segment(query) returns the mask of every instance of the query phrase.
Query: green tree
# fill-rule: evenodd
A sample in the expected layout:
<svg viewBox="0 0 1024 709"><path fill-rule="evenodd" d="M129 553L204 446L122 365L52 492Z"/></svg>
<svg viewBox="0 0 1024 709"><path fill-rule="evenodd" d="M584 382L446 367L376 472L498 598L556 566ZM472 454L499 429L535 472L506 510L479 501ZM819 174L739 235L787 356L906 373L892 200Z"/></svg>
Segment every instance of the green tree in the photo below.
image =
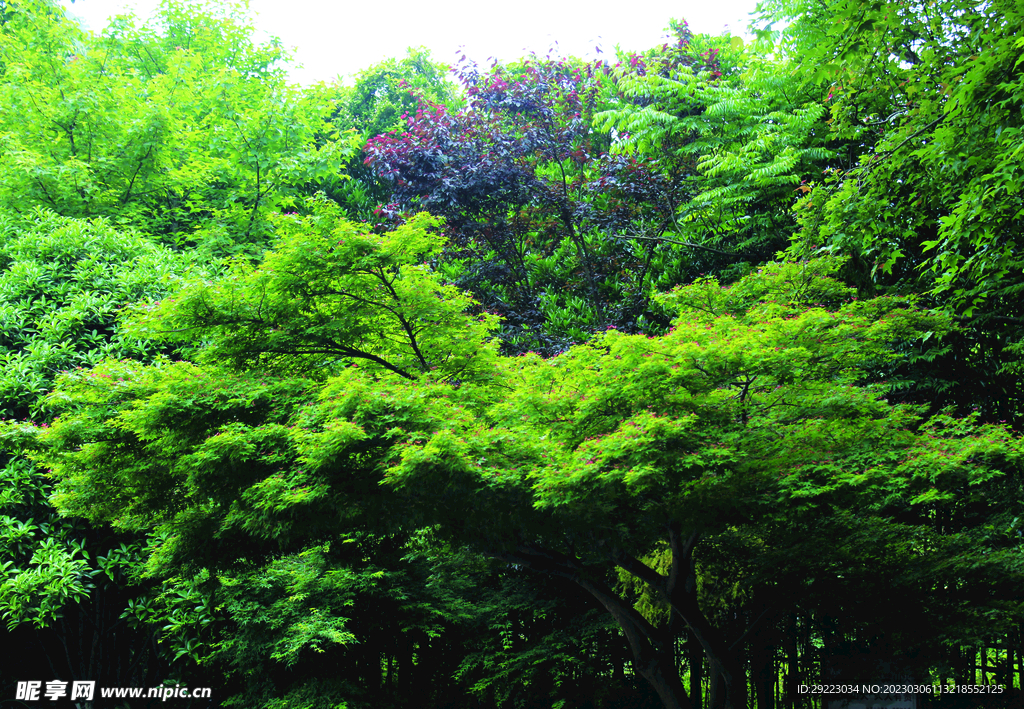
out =
<svg viewBox="0 0 1024 709"><path fill-rule="evenodd" d="M607 87L603 110L595 116L595 122L602 130L615 130L614 152L647 159L658 172L680 183L684 197L666 206L667 217L659 230L647 236L663 243L662 247L684 262L682 282L691 282L700 275L716 273L732 281L755 265L771 259L788 244L795 222L791 210L794 198L830 155L824 103L789 76L784 63L759 56L760 46L743 47L742 38L694 36L683 22L672 22L674 41L640 55L620 56ZM677 284L664 281L671 268L656 268L661 291Z"/></svg>
<svg viewBox="0 0 1024 709"><path fill-rule="evenodd" d="M815 181L797 208L801 229L794 248L804 254L820 250L852 256L849 276L864 292L927 293L934 303L957 316L965 327L923 352L909 352L902 374L913 382L912 398L941 406L952 404L965 413L977 405L987 419L1016 421L1020 414L1021 280L1024 268L1019 255L1018 236L1021 213L1022 100L1021 59L1024 16L1016 2L973 3L952 0L930 3L874 3L830 2L823 5L783 1L762 3L765 21L790 20L780 43L797 77L821 87L829 104L832 135L858 147L846 162Z"/></svg>
<svg viewBox="0 0 1024 709"><path fill-rule="evenodd" d="M191 3L164 2L152 24L139 26L131 16L117 17L101 36L87 34L55 8L40 0L17 2L18 13L0 30L0 56L5 67L0 86L6 110L1 118L0 205L22 212L39 205L73 217L106 216L116 223L136 227L175 246L200 246L214 257L243 250L260 251L269 239L267 215L291 207L317 189L333 187L355 144L350 136L331 130L326 122L334 106L314 91L305 99L287 86L282 65L286 58L279 44L257 45L251 39L252 28L240 6L228 4L207 8ZM325 135L330 139L317 146L313 138Z"/></svg>
<svg viewBox="0 0 1024 709"><path fill-rule="evenodd" d="M259 372L280 371L322 377L362 362L411 380L432 372L446 380L465 381L487 376L494 365L494 348L484 340L497 321L494 315L469 316L465 312L474 301L453 286L441 284L426 263L444 248L438 219L420 213L398 228L380 235L342 218L340 208L326 198L307 200L308 216L284 215L277 220L281 239L257 269L239 259L226 277L210 283L197 282L145 312L138 320L136 332L199 345L189 350L208 362L230 362L239 368Z"/></svg>
<svg viewBox="0 0 1024 709"><path fill-rule="evenodd" d="M66 511L161 533L152 569L268 562L283 550L338 539L359 530L382 534L422 530L514 565L564 579L606 609L628 640L635 670L651 684L666 707L690 706L674 662L673 638L685 626L702 648L724 707L746 706L746 678L737 649L757 628L757 617L738 629L713 625L707 596L697 594L696 560L725 574L730 558L711 553L736 532L764 540L754 566L792 580L813 567L863 574L878 555L913 561L919 583L905 588L924 600L950 566L945 552L958 547L957 582L994 589L982 613L990 620L1017 612L1016 538L977 530L1009 530L1019 507L1021 441L1005 429L940 416L925 420L915 408L887 402L890 389L871 375L900 354L891 346L949 328L949 317L917 309L909 299L850 300L851 291L831 278L840 261L768 266L726 290L706 280L664 298L679 315L663 338L609 332L556 358L500 358L457 384L446 369L410 371L394 364L406 354L371 333L401 335L394 302L359 311L360 329L339 320L338 332L363 344L365 353L340 353L362 366L319 369L297 380L300 367L231 371L220 366L165 362L152 367L114 362L63 377L51 401L66 412L52 427L38 432L38 457L61 480L57 503ZM614 586L616 568L642 581L669 606L676 625L657 626ZM872 521L893 533L864 534L872 551L866 558L831 536L839 529L863 530ZM214 321L209 351L230 354L240 338ZM449 306L480 347L488 333L465 310L469 299ZM331 250L351 264L368 262L369 255L331 236ZM285 250L267 259L263 279L292 283L293 275L277 267ZM350 277L326 250L313 261L337 279ZM416 251L420 226L414 223L394 232ZM315 324L323 308L307 295L310 311L293 317ZM944 528L931 523L935 509L960 521ZM277 309L274 289L261 288L268 313ZM910 531L927 543L894 547ZM651 559L654 552L669 554L666 574ZM416 275L429 290L438 277L424 269ZM786 604L788 586L763 603ZM188 297L177 300L167 317L188 308ZM807 562L800 555L810 544L820 552ZM383 236L372 247L387 252L390 237ZM984 578L971 579L966 568L984 569ZM831 587L827 581L809 586L812 593Z"/></svg>
<svg viewBox="0 0 1024 709"><path fill-rule="evenodd" d="M490 377L495 352L481 341L495 318L460 316L472 301L451 287L440 284L421 262L441 247L435 221L426 215L380 237L341 219L337 205L321 200L310 205L310 216L281 216L281 243L256 271L242 259L213 286L201 280L156 304L138 307L135 338L160 327L175 331L155 333L181 341L220 342L202 357L234 358L239 367L256 372L225 388L220 380L209 393L187 374L196 402L211 401L234 390L222 403L245 418L269 405L290 410L290 402L305 404L316 379L358 365L405 379L424 377L457 380L467 389ZM268 545L203 543L208 552L191 560L221 571L220 576L163 576L143 603L136 601L127 615L143 623L161 619L159 637L170 658L186 656L239 676L260 679L238 687L237 701L276 707L275 702L342 696L367 705L398 688L381 679L379 657L384 650L397 659L402 692L410 694L413 677L430 678L429 670L411 667L414 646L422 657L433 637L444 639L453 633L460 612L442 612L446 595L413 583L429 575L425 563L411 564L402 559L410 553L389 527L342 543L333 534L308 536L280 528ZM355 663L348 677L324 684L315 664L304 661L325 645L332 660ZM138 549L133 570L146 558L152 569L162 569L158 535L149 550ZM20 449L25 422L10 423L7 447ZM70 573L65 582L88 586L88 575ZM195 372L194 365L166 362L171 371ZM13 594L33 569L27 569L9 583ZM46 598L58 616L68 598ZM92 369L68 367L67 377L82 377ZM51 241L70 245L68 234L57 231ZM290 372L314 379L276 379ZM54 259L83 268L79 258ZM355 620L347 608L354 603L361 610ZM141 366L128 360L113 360L119 366ZM249 562L237 563L236 551L245 554ZM88 572L83 556L72 560ZM152 352L154 339L139 339ZM112 242L106 250L114 258L118 252ZM252 347L265 349L254 358ZM146 298L124 298L129 304ZM457 656L448 670L458 669Z"/></svg>
<svg viewBox="0 0 1024 709"><path fill-rule="evenodd" d="M147 622L147 589L135 579L143 554L140 536L61 517L47 500L53 489L46 472L20 455L17 428L32 420L45 427L53 418L43 399L60 371L86 370L108 358L151 359L161 348L156 343L126 334L116 325L119 312L126 304L157 298L167 292L186 269L189 261L130 232L120 231L101 219L90 221L62 217L38 208L22 216L0 213L0 409L4 418L18 422L2 444L0 479L0 616L5 621L5 644L29 648L4 666L4 683L34 675L40 667L69 676L119 684L161 680L168 669L164 658L155 652L156 628ZM68 654L66 647L89 648Z"/></svg>

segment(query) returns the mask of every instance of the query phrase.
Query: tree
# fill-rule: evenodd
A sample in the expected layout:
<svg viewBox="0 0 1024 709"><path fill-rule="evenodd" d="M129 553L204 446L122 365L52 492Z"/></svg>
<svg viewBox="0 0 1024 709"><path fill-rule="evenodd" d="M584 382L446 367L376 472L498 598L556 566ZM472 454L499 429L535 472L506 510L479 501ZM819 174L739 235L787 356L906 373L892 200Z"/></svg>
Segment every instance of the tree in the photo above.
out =
<svg viewBox="0 0 1024 709"><path fill-rule="evenodd" d="M752 266L771 259L786 246L795 220L789 213L795 191L829 154L823 145L825 105L811 98L773 62L759 58L754 47L744 51L742 38L694 36L683 22L673 21L671 28L675 40L642 55L621 56L613 70L604 109L595 116L596 125L615 132L614 153L643 157L664 175L675 173L686 197L669 204L663 240L689 247L693 257L683 282L690 282L700 275L718 274L728 282L742 275ZM675 284L660 284L665 291Z"/></svg>
<svg viewBox="0 0 1024 709"><path fill-rule="evenodd" d="M142 562L144 541L141 536L61 517L48 501L53 481L19 452L17 432L2 441L0 480L0 614L4 621L5 644L27 648L4 665L4 683L34 675L39 667L71 677L118 684L155 684L166 676L167 666L154 641L158 630L151 624L152 584L140 583L135 575ZM116 325L119 311L128 303L160 297L187 268L188 260L129 232L118 231L102 219L89 221L67 218L39 209L22 216L0 213L0 371L0 412L18 428L31 420L46 427L53 416L43 400L59 371L85 370L108 358L152 359L161 349L151 341L127 335ZM68 652L67 647L86 648L78 652Z"/></svg>
<svg viewBox="0 0 1024 709"><path fill-rule="evenodd" d="M229 4L208 9L189 3L165 2L151 25L141 27L129 16L120 17L99 37L87 34L46 2L26 0L0 33L0 55L5 66L0 89L7 110L3 119L3 158L0 162L0 204L11 211L25 211L38 205L71 217L105 216L119 224L138 228L176 247L200 245L212 258L244 251L259 253L269 239L267 215L292 206L317 189L334 186L355 145L351 135L332 133L324 127L332 105L315 94L303 101L285 83L283 50L275 43L260 47L251 40L251 26L239 6ZM332 140L316 147L314 137L325 132Z"/></svg>
<svg viewBox="0 0 1024 709"><path fill-rule="evenodd" d="M552 355L610 325L628 331L653 331L668 322L649 299L655 283L666 288L681 282L682 250L662 239L677 205L688 199L679 172L645 161L609 156L610 134L591 127L609 67L599 63L532 57L482 73L467 63L458 72L470 105L456 113L425 102L408 119L408 131L374 137L366 147L367 161L379 180L391 183L394 203L380 207L383 214L397 218L403 210L426 209L445 218L450 246L437 266L449 281L471 290L486 309L504 317L503 346L507 354L533 350ZM696 71L716 64L687 55L684 71ZM694 51L687 43L680 53Z"/></svg>
<svg viewBox="0 0 1024 709"><path fill-rule="evenodd" d="M436 283L420 262L441 246L432 219L426 215L380 237L340 219L338 206L322 200L310 205L311 216L281 216L282 243L257 273L242 259L215 287L200 281L189 291L137 309L139 331L155 328L157 314L173 332L157 333L184 341L215 331L239 339L218 354L224 358L233 347L239 367L301 373L314 379L242 378L235 383L248 404L229 396L224 405L261 408L264 403L303 402L315 380L358 363L402 378L443 377L469 388L493 366L493 352L479 342L494 318L474 317L456 331L452 323L471 301L453 288ZM414 646L422 657L433 636L442 640L460 632L456 626L467 605L440 592L424 592L420 581L431 572L425 563L408 563L404 534L396 540L394 530L353 536L349 545L332 536L311 545L307 535L290 545L291 530L267 547L246 545L249 563L220 565L216 558L232 556L214 544L205 558L221 575L167 575L143 581L158 590L131 609L143 621L161 620L160 642L170 658L187 657L234 675L261 677L258 682L237 686L238 700L271 706L290 697L340 696L372 704L382 691L394 693L400 689L380 679L379 652L398 658L404 693L409 694L411 677L431 675L410 665ZM325 645L334 661L355 663L348 677L324 684L314 664L295 662ZM142 561L161 569L157 535L151 548L137 550L133 571L140 574ZM23 451L24 421L9 423L7 447ZM243 352L258 340L268 352L252 361ZM82 582L88 592L88 575L69 573L67 583ZM204 402L203 386L192 380L187 386ZM67 367L69 378L84 376L86 369ZM68 599L49 600L58 615ZM446 601L463 611L440 614ZM215 399L227 392L220 383L210 392ZM347 607L355 602L361 610L355 620ZM55 233L53 239L70 245L67 234ZM185 363L165 363L170 369L193 368ZM319 327L308 319L318 312L322 315ZM458 667L458 658L452 658L451 673ZM76 265L78 258L56 259ZM73 558L87 572L83 558ZM111 257L119 252L107 243ZM141 339L152 350L154 340ZM349 318L347 330L338 319Z"/></svg>
<svg viewBox="0 0 1024 709"><path fill-rule="evenodd" d="M164 569L264 564L283 552L336 540L358 530L378 534L431 529L434 535L517 566L565 579L607 609L629 641L634 666L668 707L690 706L673 659L673 627L656 627L612 586L616 568L646 583L699 642L725 707L746 705L746 679L736 650L758 627L756 618L735 638L712 624L697 592L696 557L735 532L759 536L767 547L756 563L791 579L813 566L864 571L866 562L847 547L828 553L835 514L852 530L872 521L891 530L918 530L932 542L897 552L915 560L920 577L934 580L949 564L943 552L960 543L964 564L983 569L1010 598L990 597L991 611L1017 599L1012 539L971 530L1010 528L1023 444L1006 429L938 416L925 421L915 408L888 403L886 385L871 380L872 373L897 356L890 345L949 328L949 317L919 310L907 299L850 300L851 291L828 277L840 262L772 265L724 290L710 280L677 291L663 302L680 313L668 335L655 337L610 332L555 358L501 358L456 383L446 366L408 371L399 365L397 303L381 303L336 330L363 353L337 351L351 362L295 379L304 366L231 372L216 363L109 364L64 377L51 400L66 412L52 426L36 432L37 456L61 480L57 503L67 512L158 531L163 540L150 563ZM389 235L361 238L356 249L330 232L320 237L327 245L311 262L340 280L401 242L422 249L416 220ZM240 293L258 283L268 312L281 312L277 282L300 294L284 248L238 291L228 286L209 301L247 303ZM275 355L274 340L235 335L214 318L208 331L210 351L228 355L244 340ZM451 305L451 316L480 347L486 336L466 299ZM308 311L288 311L320 331L320 286L304 297ZM393 275L439 293L437 274L398 267ZM947 532L929 522L932 509L962 521ZM667 574L642 560L660 550L670 557ZM166 313L172 320L199 300L184 295ZM873 534L871 543L889 555L895 534ZM808 563L792 553L806 549L810 537L822 552ZM323 228L310 219L305 227L314 239ZM785 604L784 587L768 601ZM254 324L261 333L277 321ZM721 563L705 552L704 564Z"/></svg>
<svg viewBox="0 0 1024 709"><path fill-rule="evenodd" d="M137 332L200 345L190 350L210 362L230 361L238 368L260 372L281 371L323 377L362 362L410 380L434 371L447 380L470 381L493 368L493 349L483 341L497 319L492 315L466 316L472 300L452 286L440 284L425 262L440 253L444 239L436 232L440 221L426 214L417 215L397 229L378 236L342 218L337 204L319 197L307 201L309 216L287 215L277 219L281 236L277 248L265 257L259 269L237 260L229 276L211 283L198 282L147 312L138 322Z"/></svg>
<svg viewBox="0 0 1024 709"><path fill-rule="evenodd" d="M770 555L776 570L803 566L794 552L810 534L821 544L835 543L831 528L819 537L813 530L820 517L857 512L890 524L931 528L929 504L971 520L982 500L966 492L971 481L980 487L1006 473L1009 479L994 486L1007 504L974 529L1011 527L1014 491L1020 484L1019 441L1003 428L976 428L940 416L923 425L916 411L884 401L884 387L858 386L881 362L895 357L887 343L942 328L943 316L920 313L893 299L837 304L850 291L818 278L838 265L769 267L725 292L710 282L681 290L675 330L661 339L612 333L552 360L526 359L518 390L495 407L489 418L456 432L447 427L401 453L388 480L414 497L426 518L441 499L423 493L442 490L448 510L455 507L447 528L512 562L572 579L609 609L630 640L637 669L657 688L667 706L685 704L664 635L615 594L603 580L614 565L658 589L695 636L724 687L725 706L743 706L746 681L734 652L743 642L713 627L698 602L692 556L698 540L746 527L779 546ZM948 562L941 544L907 551L936 579ZM659 545L672 551L670 571L661 575L639 560ZM1008 552L1003 577L1014 579L1013 542L991 541ZM986 562L987 543L967 554L990 570L1003 562ZM1020 603L1011 581L1000 586L1011 602ZM521 501L507 521L502 514L519 495ZM863 569L863 556L845 561ZM789 524L792 534L778 534L778 526ZM462 491L462 510L452 498Z"/></svg>
<svg viewBox="0 0 1024 709"><path fill-rule="evenodd" d="M1020 182L1022 84L1020 75L1022 14L1017 3L998 2L981 5L954 0L934 3L826 3L824 12L805 3L769 2L761 7L770 21L793 19L782 36L782 46L800 77L827 85L832 135L856 145L849 161L810 183L797 209L801 226L794 253L809 254L819 249L852 256L849 277L860 285L863 294L922 292L960 318L965 328L922 352L910 353L902 374L913 382L910 399L956 406L963 413L978 405L986 419L1016 421L1021 401L1019 366L1021 312L1018 305L1022 267L1015 247L1021 213Z"/></svg>

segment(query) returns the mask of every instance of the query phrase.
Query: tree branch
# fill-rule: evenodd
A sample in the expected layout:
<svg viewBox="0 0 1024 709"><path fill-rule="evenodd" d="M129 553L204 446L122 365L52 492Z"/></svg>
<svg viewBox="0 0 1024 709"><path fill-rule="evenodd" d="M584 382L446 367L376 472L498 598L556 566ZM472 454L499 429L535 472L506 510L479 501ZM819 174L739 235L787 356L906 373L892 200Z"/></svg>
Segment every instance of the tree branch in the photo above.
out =
<svg viewBox="0 0 1024 709"><path fill-rule="evenodd" d="M653 241L670 243L689 247L739 259L740 255L734 252L729 252L694 243L681 241L665 237L626 236L617 236L616 238L625 240L634 239L648 240Z"/></svg>

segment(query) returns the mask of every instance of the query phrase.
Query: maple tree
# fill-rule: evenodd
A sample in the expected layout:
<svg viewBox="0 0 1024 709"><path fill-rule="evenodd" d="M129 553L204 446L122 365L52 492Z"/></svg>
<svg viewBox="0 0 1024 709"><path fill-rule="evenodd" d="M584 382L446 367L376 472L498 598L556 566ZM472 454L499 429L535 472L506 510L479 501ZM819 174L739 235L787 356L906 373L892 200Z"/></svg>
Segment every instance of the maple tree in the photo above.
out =
<svg viewBox="0 0 1024 709"><path fill-rule="evenodd" d="M502 342L506 352L536 351L551 355L607 326L629 331L657 329L668 321L649 298L653 288L671 286L682 281L686 260L665 236L680 204L688 200L681 173L647 161L610 154L611 134L591 127L612 71L605 63L532 57L482 73L468 62L457 71L470 105L456 112L425 102L406 117L409 128L373 138L366 146L367 162L378 177L392 186L394 203L380 206L380 213L397 219L404 210L424 209L444 217L450 244L437 266L449 281L471 290L485 309L503 316ZM714 68L714 60L688 57L686 72ZM687 34L679 39L680 51L693 53Z"/></svg>
<svg viewBox="0 0 1024 709"><path fill-rule="evenodd" d="M829 277L839 263L774 264L726 289L709 280L666 295L665 306L678 312L671 331L661 338L610 332L550 360L534 355L490 360L477 377L452 382L447 369L400 370L402 328L383 340L370 334L384 323L418 307L415 297L357 312L342 342L360 343L365 353L338 352L354 366L233 371L221 365L113 363L62 378L51 400L67 413L36 435L36 457L62 481L55 502L68 512L134 529L153 529L162 539L152 559L157 568L232 567L360 531L384 534L429 529L432 536L538 572L570 580L609 611L628 641L636 668L668 708L690 706L672 658L673 625L658 627L608 583L616 567L640 580L664 601L702 648L725 707L746 707L746 678L732 637L712 623L697 591L695 548L743 528L762 539L776 576L798 577L807 563L789 552L805 546L819 519L838 515L853 531L871 523L924 535L931 543L906 551L923 574L937 574L948 562L934 551L964 540L932 523L932 511L976 515L979 501L1003 500L984 515L988 525L1010 525L1012 491L1020 482L1021 440L1005 429L938 416L926 421L914 407L890 404L872 374L898 355L890 344L949 328L949 317L918 309L910 299L850 300L851 291ZM990 538L976 541L969 563L1014 587L1014 565L998 551L1013 546ZM328 247L342 262L319 256L308 262L327 275L369 262L367 252L330 237ZM270 281L252 278L273 313L274 281L293 283L293 270L277 267L284 255L270 253L263 266ZM240 340L273 353L262 341L221 328L215 318L206 331L209 351ZM418 242L401 234L418 228L413 221L364 247L386 253L398 242L413 256ZM464 302L450 307L470 344L487 336ZM845 565L853 575L869 561L850 559L841 543L817 563ZM859 539L890 555L891 537L877 531ZM661 549L670 555L665 575L642 560ZM316 322L316 302L309 311L288 310L291 323ZM396 275L424 279L417 287L436 288L438 274ZM186 294L160 316L175 324ZM781 584L771 601L785 604L786 586ZM703 563L714 569L719 560L705 553ZM759 621L740 630L745 638Z"/></svg>

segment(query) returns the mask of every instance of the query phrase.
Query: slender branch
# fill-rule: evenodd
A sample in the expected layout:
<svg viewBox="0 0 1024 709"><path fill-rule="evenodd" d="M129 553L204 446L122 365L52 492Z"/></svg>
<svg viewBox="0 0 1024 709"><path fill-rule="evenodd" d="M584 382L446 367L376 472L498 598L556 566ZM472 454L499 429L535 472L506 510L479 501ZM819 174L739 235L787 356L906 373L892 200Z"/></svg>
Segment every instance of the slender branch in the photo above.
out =
<svg viewBox="0 0 1024 709"><path fill-rule="evenodd" d="M288 349L264 349L259 354L287 355L334 354L356 359L364 359L372 361L380 365L386 369L406 379L415 381L416 377L376 355L332 342L328 342L331 347Z"/></svg>
<svg viewBox="0 0 1024 709"><path fill-rule="evenodd" d="M947 115L943 114L910 135L894 147L872 156L870 162L858 168L855 168L849 172L856 172L858 178L857 183L858 189L866 174L896 152L909 142L945 119Z"/></svg>
<svg viewBox="0 0 1024 709"><path fill-rule="evenodd" d="M127 204L132 192L136 180L146 160L151 156L153 148L151 145L144 156L140 159L138 164L121 199L121 206Z"/></svg>
<svg viewBox="0 0 1024 709"><path fill-rule="evenodd" d="M307 298L322 296L343 296L364 304L386 310L397 317L400 317L396 311L387 305L355 294L347 291L334 289L312 290L308 290L300 286L296 289Z"/></svg>
<svg viewBox="0 0 1024 709"><path fill-rule="evenodd" d="M424 371L429 371L430 364L422 353L419 347L414 329L402 314L390 308L386 308L393 313L408 336L410 345L415 355L419 360ZM401 305L401 300L391 281L389 281L381 268L379 272L373 273L384 285L398 304Z"/></svg>
<svg viewBox="0 0 1024 709"><path fill-rule="evenodd" d="M639 578L653 588L656 592L667 595L669 578L655 571L645 564L634 557L624 553L620 553L615 556L614 563L621 568Z"/></svg>
<svg viewBox="0 0 1024 709"><path fill-rule="evenodd" d="M616 238L625 240L632 239L637 239L676 244L735 258L740 258L739 254L733 252L729 252L698 244L676 240L666 237L625 236L617 236Z"/></svg>

